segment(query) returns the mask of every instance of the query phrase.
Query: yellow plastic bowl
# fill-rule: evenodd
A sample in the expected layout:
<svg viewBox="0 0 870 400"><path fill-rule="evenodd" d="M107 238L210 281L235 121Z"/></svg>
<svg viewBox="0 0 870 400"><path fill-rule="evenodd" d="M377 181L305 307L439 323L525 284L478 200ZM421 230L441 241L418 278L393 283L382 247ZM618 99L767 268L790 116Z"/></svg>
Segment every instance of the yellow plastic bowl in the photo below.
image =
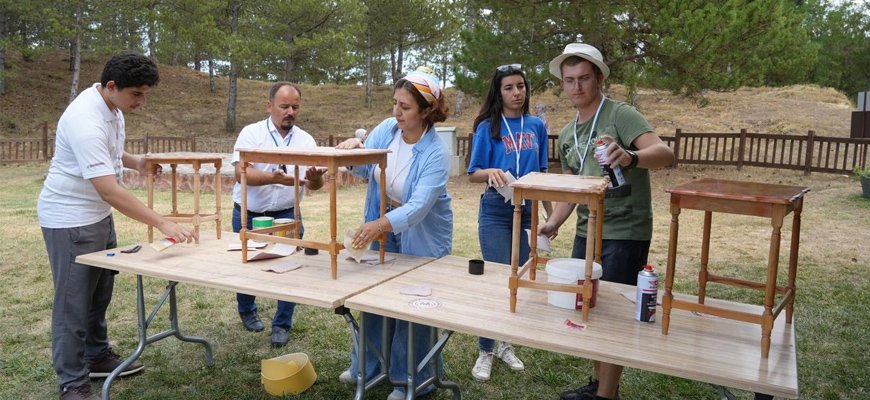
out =
<svg viewBox="0 0 870 400"><path fill-rule="evenodd" d="M316 381L317 375L311 362L308 355L304 353L294 353L270 359L261 360L261 381L267 393L274 396L280 396L289 394L294 395L301 393L308 389Z"/></svg>

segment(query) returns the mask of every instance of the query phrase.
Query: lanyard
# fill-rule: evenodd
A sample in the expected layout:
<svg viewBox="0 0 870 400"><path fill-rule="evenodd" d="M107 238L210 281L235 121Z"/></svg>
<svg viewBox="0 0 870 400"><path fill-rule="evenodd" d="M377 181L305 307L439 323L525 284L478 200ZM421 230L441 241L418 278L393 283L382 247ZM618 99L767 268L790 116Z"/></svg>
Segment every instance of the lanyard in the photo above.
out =
<svg viewBox="0 0 870 400"><path fill-rule="evenodd" d="M600 111L606 99L606 96L602 96L601 102L599 104L593 118L592 125L590 128L590 133L587 138L583 153L580 153L577 135L577 122L580 116L579 109L574 120L573 133L575 141L574 146L580 161L579 171L582 173L583 168L588 152L588 148L591 142L593 135L595 135L595 129Z"/></svg>
<svg viewBox="0 0 870 400"><path fill-rule="evenodd" d="M266 122L267 131L269 135L272 139L275 146L280 148L281 147L273 134L269 126L270 126L270 119L267 119ZM292 135L289 131L288 133L288 137L287 144L289 148L289 138L293 136ZM283 140L282 138L282 142L283 144Z"/></svg>
<svg viewBox="0 0 870 400"><path fill-rule="evenodd" d="M524 117L525 116L521 115L521 126L519 131L515 134L512 132L507 120L503 114L501 115L507 129L509 137L513 139L515 147L516 161L516 177L519 178L520 176L520 162L521 136L524 130Z"/></svg>
<svg viewBox="0 0 870 400"><path fill-rule="evenodd" d="M271 119L267 118L266 122L267 132L275 145L277 149L281 147L278 143L274 135L269 127ZM282 170L286 175L287 171L287 165L281 164L276 168ZM292 138L292 133L288 132L287 148L289 146L290 138ZM282 141L283 144L283 138Z"/></svg>

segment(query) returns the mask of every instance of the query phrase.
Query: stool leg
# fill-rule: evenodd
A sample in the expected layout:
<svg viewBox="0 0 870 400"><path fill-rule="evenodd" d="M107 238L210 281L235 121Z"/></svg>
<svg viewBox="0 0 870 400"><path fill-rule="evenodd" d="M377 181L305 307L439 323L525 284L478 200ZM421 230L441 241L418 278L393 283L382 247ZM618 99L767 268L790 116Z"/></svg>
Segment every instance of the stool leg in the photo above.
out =
<svg viewBox="0 0 870 400"><path fill-rule="evenodd" d="M193 181L194 210L192 219L194 224L194 230L196 238L195 242L199 244L200 224L200 206L199 202L200 198L201 181L200 171L201 165L197 160L193 164L194 173L193 176L194 183Z"/></svg>
<svg viewBox="0 0 870 400"><path fill-rule="evenodd" d="M788 272L788 289L793 294L786 307L786 323L791 324L793 319L793 312L794 300L796 296L796 276L797 262L799 250L801 215L803 202L803 198L800 198L794 210L790 248Z"/></svg>
<svg viewBox="0 0 870 400"><path fill-rule="evenodd" d="M155 165L150 162L146 161L147 179L146 177L147 192L147 196L148 208L152 210L154 209L153 205L154 201L153 195L154 189L154 171ZM153 232L154 228L152 225L148 225L148 242L151 243L153 242Z"/></svg>
<svg viewBox="0 0 870 400"><path fill-rule="evenodd" d="M778 261L780 248L781 234L781 229L784 217L784 206L774 207L771 218L772 230L770 245L768 264L768 272L765 287L765 294L763 303L764 307L762 315L762 357L767 359L769 352L773 322L772 309L776 293L778 268Z"/></svg>
<svg viewBox="0 0 870 400"><path fill-rule="evenodd" d="M222 176L221 172L222 166L222 160L219 159L214 162L215 170L214 181L213 186L215 194L215 211L216 219L215 223L216 231L216 238L221 240L221 233L222 229L221 222L221 214Z"/></svg>
<svg viewBox="0 0 870 400"><path fill-rule="evenodd" d="M678 204L672 195L670 210L672 217L670 227L667 264L666 271L665 288L665 292L663 296L662 307L663 311L662 322L662 334L667 335L668 333L673 296L672 292L675 270L676 250L678 238L678 218L681 210Z"/></svg>
<svg viewBox="0 0 870 400"><path fill-rule="evenodd" d="M171 210L171 214L173 217L178 215L177 204L177 164L171 164L172 183L171 200L172 209Z"/></svg>
<svg viewBox="0 0 870 400"><path fill-rule="evenodd" d="M708 263L709 253L710 237L712 213L711 211L705 211L704 219L702 245L699 274L698 278L699 282L698 303L704 305L706 292L706 286L708 278Z"/></svg>
<svg viewBox="0 0 870 400"><path fill-rule="evenodd" d="M519 266L519 252L521 236L520 232L522 215L522 192L515 189L514 197L517 201L514 207L512 234L511 264L512 273L509 284L511 294L510 303L511 312L515 312L517 299L518 279L517 270Z"/></svg>

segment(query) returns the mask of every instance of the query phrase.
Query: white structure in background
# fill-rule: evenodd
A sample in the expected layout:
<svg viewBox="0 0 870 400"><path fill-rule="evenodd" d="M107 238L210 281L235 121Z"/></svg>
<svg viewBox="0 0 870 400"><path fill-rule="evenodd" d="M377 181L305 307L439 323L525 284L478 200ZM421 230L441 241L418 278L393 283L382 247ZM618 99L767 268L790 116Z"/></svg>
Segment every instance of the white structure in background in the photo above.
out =
<svg viewBox="0 0 870 400"><path fill-rule="evenodd" d="M444 141L448 149L450 160L450 176L452 177L461 175L465 173L464 157L456 154L456 127L436 127L436 132L440 138Z"/></svg>

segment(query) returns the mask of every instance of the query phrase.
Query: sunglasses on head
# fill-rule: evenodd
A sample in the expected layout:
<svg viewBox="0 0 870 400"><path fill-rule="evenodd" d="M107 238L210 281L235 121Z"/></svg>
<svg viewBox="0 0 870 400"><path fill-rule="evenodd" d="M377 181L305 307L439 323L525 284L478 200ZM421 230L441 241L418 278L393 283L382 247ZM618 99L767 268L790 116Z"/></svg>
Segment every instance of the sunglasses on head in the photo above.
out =
<svg viewBox="0 0 870 400"><path fill-rule="evenodd" d="M502 65L497 67L497 71L502 73L513 72L522 72L522 65L520 64L505 64L507 65Z"/></svg>

